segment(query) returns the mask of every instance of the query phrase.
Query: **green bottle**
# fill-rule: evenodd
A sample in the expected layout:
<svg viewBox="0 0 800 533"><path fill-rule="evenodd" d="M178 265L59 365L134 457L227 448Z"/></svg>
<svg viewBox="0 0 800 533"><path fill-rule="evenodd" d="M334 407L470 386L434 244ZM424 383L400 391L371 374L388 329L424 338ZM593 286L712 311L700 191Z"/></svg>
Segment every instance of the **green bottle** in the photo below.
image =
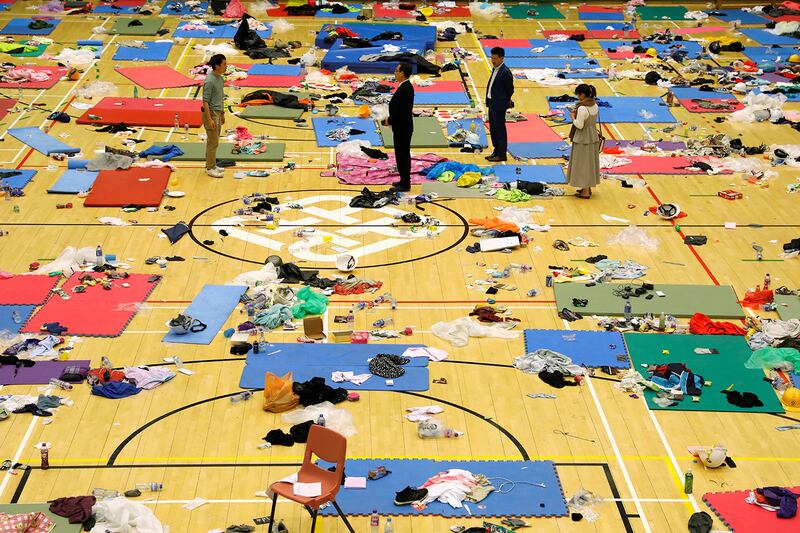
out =
<svg viewBox="0 0 800 533"><path fill-rule="evenodd" d="M684 483L684 490L685 494L692 494L693 490L693 475L690 467L685 474Z"/></svg>

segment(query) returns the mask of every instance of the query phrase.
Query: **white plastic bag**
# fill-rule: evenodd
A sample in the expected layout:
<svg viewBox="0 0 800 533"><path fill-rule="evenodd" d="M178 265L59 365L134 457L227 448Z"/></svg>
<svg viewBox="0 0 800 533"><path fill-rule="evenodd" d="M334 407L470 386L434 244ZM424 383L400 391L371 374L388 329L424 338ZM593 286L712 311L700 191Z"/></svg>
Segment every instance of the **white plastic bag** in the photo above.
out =
<svg viewBox="0 0 800 533"><path fill-rule="evenodd" d="M648 249L653 250L657 249L659 242L657 238L648 236L645 230L633 225L631 225L606 240L608 245L639 246Z"/></svg>
<svg viewBox="0 0 800 533"><path fill-rule="evenodd" d="M273 34L280 34L289 32L295 29L295 25L285 19L279 18L271 21L272 29Z"/></svg>
<svg viewBox="0 0 800 533"><path fill-rule="evenodd" d="M325 417L325 426L347 437L355 435L357 431L354 425L352 415L346 410L337 408L331 403L326 401L319 404L309 406L285 413L281 417L281 421L294 425L309 421L316 421L321 414Z"/></svg>
<svg viewBox="0 0 800 533"><path fill-rule="evenodd" d="M306 68L314 66L317 62L316 47L312 47L312 48L301 56L300 60L300 64ZM307 82L311 83L311 80L307 78ZM324 76L320 73L317 73L321 76Z"/></svg>
<svg viewBox="0 0 800 533"><path fill-rule="evenodd" d="M468 317L463 317L450 322L439 322L431 326L431 332L435 335L449 342L454 346L459 347L467 346L469 337L493 337L509 339L514 339L519 337L518 332L509 331L498 326L486 326L474 321Z"/></svg>
<svg viewBox="0 0 800 533"><path fill-rule="evenodd" d="M340 143L336 148L337 154L355 157L362 157L367 158L366 154L362 153L361 147L372 147L371 142L363 140L351 140Z"/></svg>

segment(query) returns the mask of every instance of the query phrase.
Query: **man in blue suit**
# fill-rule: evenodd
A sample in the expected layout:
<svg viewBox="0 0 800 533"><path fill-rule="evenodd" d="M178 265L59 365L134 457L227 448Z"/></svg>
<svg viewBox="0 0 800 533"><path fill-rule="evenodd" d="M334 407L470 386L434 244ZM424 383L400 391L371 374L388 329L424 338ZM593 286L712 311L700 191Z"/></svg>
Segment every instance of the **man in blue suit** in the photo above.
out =
<svg viewBox="0 0 800 533"><path fill-rule="evenodd" d="M492 154L485 158L491 162L502 162L507 160L507 133L505 119L506 110L514 107L512 99L514 91L513 76L510 70L504 63L505 50L499 46L491 49L491 61L493 68L487 88L486 97L491 138L494 149Z"/></svg>

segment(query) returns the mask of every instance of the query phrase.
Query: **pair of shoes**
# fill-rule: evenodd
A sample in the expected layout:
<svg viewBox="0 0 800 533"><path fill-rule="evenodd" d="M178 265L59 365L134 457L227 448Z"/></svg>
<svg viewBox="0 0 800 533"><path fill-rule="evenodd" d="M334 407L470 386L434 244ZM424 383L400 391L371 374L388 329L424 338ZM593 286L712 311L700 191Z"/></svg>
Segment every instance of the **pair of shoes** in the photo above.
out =
<svg viewBox="0 0 800 533"><path fill-rule="evenodd" d="M436 378L432 380L433 383L438 384L447 384L447 382L446 378Z"/></svg>
<svg viewBox="0 0 800 533"><path fill-rule="evenodd" d="M502 157L495 155L493 155L486 158L486 160L490 162L506 162L508 158L504 157Z"/></svg>
<svg viewBox="0 0 800 533"><path fill-rule="evenodd" d="M557 313L559 317L570 322L582 319L584 317L580 314L567 308L563 308L562 310Z"/></svg>
<svg viewBox="0 0 800 533"><path fill-rule="evenodd" d="M215 168L213 169L206 169L205 173L209 176L215 178L222 178L224 173L220 170L222 169Z"/></svg>
<svg viewBox="0 0 800 533"><path fill-rule="evenodd" d="M401 491L396 493L394 504L399 506L411 504L423 500L428 494L428 489L415 489L409 486Z"/></svg>
<svg viewBox="0 0 800 533"><path fill-rule="evenodd" d="M410 192L411 188L410 186L394 186L394 185L388 190L395 192L404 192L402 193Z"/></svg>

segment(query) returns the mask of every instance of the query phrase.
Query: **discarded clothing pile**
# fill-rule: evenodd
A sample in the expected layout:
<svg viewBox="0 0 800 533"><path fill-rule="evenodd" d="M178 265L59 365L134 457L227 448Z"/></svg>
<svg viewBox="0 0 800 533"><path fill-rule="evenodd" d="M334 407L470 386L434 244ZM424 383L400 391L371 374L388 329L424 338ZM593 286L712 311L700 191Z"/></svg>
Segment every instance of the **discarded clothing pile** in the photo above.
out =
<svg viewBox="0 0 800 533"><path fill-rule="evenodd" d="M58 355L53 349L64 342L64 338L49 335L42 339L32 338L27 338L8 347L3 352L3 356L18 356L23 353L29 358L48 356L56 357ZM0 365L5 364L13 364L10 359L0 357Z"/></svg>
<svg viewBox="0 0 800 533"><path fill-rule="evenodd" d="M689 324L689 330L691 334L720 335L745 335L746 332L740 327L730 322L720 321L714 321L704 314L696 313L691 318Z"/></svg>
<svg viewBox="0 0 800 533"><path fill-rule="evenodd" d="M397 194L392 191L386 190L378 192L374 192L365 187L361 193L352 198L349 204L350 207L371 208L380 208L390 203L397 203Z"/></svg>
<svg viewBox="0 0 800 533"><path fill-rule="evenodd" d="M363 157L340 154L337 157L337 167L334 176L343 184L383 185L392 183L399 180L395 162L394 153L385 154L388 158L380 160L369 159L365 152ZM411 161L411 184L420 184L425 181L424 170L434 164L447 160L443 157L429 153L413 155Z"/></svg>
<svg viewBox="0 0 800 533"><path fill-rule="evenodd" d="M578 386L578 380L573 378L582 374L583 370L579 365L573 364L571 359L567 356L549 349L541 348L514 359L514 367L526 373L536 373L542 381L555 388L562 388L566 386Z"/></svg>
<svg viewBox="0 0 800 533"><path fill-rule="evenodd" d="M774 487L768 487L758 488L754 491L750 493L749 497L744 500L751 505L757 505L771 512L777 512L776 517L784 519L790 519L795 517L797 513L797 499L800 498L800 494L794 493L785 488L772 486Z"/></svg>
<svg viewBox="0 0 800 533"><path fill-rule="evenodd" d="M700 396L705 382L704 377L694 374L684 363L670 363L662 365L648 365L647 372L651 374L650 380L661 388L669 390L679 390L683 395Z"/></svg>
<svg viewBox="0 0 800 533"><path fill-rule="evenodd" d="M274 105L281 107L295 109L307 109L309 105L313 105L311 98L304 98L300 99L297 95L284 93L267 89L261 89L249 93L242 98L239 106L244 107L251 105Z"/></svg>

